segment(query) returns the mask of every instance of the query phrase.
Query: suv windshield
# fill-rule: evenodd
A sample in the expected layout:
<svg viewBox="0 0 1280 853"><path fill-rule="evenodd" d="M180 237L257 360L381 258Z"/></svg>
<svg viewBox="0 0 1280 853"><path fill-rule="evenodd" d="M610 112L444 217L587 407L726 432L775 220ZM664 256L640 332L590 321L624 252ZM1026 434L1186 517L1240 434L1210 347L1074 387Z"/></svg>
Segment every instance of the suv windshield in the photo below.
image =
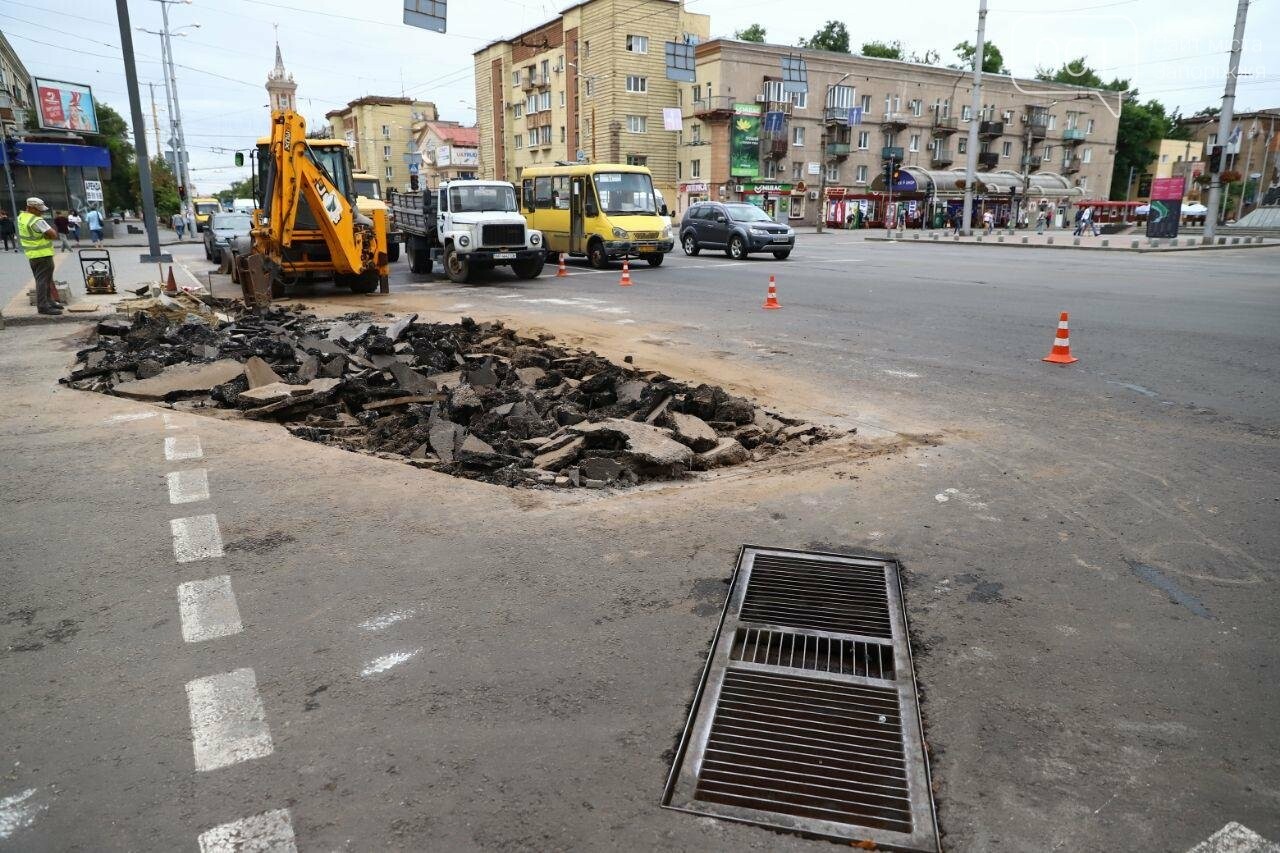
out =
<svg viewBox="0 0 1280 853"><path fill-rule="evenodd" d="M234 214L220 214L213 217L213 228L218 229L243 230L248 231L251 227L251 219L248 215Z"/></svg>
<svg viewBox="0 0 1280 853"><path fill-rule="evenodd" d="M774 222L762 209L750 204L731 204L726 206L729 215L734 221L743 222L753 222L757 221L768 222Z"/></svg>
<svg viewBox="0 0 1280 853"><path fill-rule="evenodd" d="M657 208L651 176L644 173L598 173L594 177L603 212L610 214L657 214Z"/></svg>
<svg viewBox="0 0 1280 853"><path fill-rule="evenodd" d="M488 185L480 186L455 186L449 188L450 210L455 213L484 212L518 212L513 187Z"/></svg>

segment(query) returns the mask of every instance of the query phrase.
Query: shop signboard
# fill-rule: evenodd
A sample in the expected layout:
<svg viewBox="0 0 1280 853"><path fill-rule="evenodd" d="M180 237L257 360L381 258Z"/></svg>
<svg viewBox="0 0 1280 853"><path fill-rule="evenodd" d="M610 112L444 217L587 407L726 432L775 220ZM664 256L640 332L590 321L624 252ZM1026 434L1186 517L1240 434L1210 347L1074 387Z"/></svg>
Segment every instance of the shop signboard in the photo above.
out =
<svg viewBox="0 0 1280 853"><path fill-rule="evenodd" d="M734 107L731 142L731 176L755 178L759 176L761 108L759 104L737 103Z"/></svg>

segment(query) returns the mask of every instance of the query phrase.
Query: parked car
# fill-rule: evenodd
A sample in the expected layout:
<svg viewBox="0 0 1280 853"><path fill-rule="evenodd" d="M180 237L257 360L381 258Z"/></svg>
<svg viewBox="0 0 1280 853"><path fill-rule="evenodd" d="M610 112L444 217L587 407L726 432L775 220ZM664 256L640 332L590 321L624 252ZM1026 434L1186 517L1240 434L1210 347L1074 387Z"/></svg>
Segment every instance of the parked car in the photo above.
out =
<svg viewBox="0 0 1280 853"><path fill-rule="evenodd" d="M211 226L204 231L203 238L206 258L211 261L220 261L223 250L229 245L230 240L238 236L248 236L252 225L251 217L243 213L214 213L211 219Z"/></svg>
<svg viewBox="0 0 1280 853"><path fill-rule="evenodd" d="M775 222L764 211L752 204L711 202L697 204L687 209L681 221L680 238L685 255L695 256L704 248L724 250L731 258L741 259L754 252L770 252L779 260L787 258L794 247L795 233L789 226Z"/></svg>

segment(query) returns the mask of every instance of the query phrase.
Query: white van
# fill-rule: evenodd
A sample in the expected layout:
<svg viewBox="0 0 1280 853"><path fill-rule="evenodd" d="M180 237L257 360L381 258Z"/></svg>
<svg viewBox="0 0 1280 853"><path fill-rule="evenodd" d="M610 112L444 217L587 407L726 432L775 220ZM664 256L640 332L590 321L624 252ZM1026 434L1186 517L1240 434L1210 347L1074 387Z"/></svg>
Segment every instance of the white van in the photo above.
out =
<svg viewBox="0 0 1280 853"><path fill-rule="evenodd" d="M232 212L237 213L242 213L251 214L257 206L253 199L243 198L235 198L232 204Z"/></svg>

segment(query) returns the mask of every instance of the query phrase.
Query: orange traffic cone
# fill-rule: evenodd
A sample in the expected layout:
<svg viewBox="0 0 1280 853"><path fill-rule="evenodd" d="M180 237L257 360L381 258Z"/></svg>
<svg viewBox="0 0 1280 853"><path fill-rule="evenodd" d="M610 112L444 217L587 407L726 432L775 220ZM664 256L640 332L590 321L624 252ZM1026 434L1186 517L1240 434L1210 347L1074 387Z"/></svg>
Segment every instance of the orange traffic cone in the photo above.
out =
<svg viewBox="0 0 1280 853"><path fill-rule="evenodd" d="M170 266L169 269L167 279L163 289L166 294L177 294L177 288L172 266Z"/></svg>
<svg viewBox="0 0 1280 853"><path fill-rule="evenodd" d="M771 310L776 310L782 307L777 299L776 285L774 276L770 274L766 301L763 303L763 308Z"/></svg>
<svg viewBox="0 0 1280 853"><path fill-rule="evenodd" d="M624 257L624 260L620 282L620 286L631 286L633 282L630 275L629 264L629 260Z"/></svg>
<svg viewBox="0 0 1280 853"><path fill-rule="evenodd" d="M566 257L564 253L559 253L559 264L557 274L556 272L556 277L567 277L566 261Z"/></svg>
<svg viewBox="0 0 1280 853"><path fill-rule="evenodd" d="M1071 355L1068 326L1068 312L1061 312L1053 346L1050 354L1041 360L1045 362L1066 365L1079 360Z"/></svg>

